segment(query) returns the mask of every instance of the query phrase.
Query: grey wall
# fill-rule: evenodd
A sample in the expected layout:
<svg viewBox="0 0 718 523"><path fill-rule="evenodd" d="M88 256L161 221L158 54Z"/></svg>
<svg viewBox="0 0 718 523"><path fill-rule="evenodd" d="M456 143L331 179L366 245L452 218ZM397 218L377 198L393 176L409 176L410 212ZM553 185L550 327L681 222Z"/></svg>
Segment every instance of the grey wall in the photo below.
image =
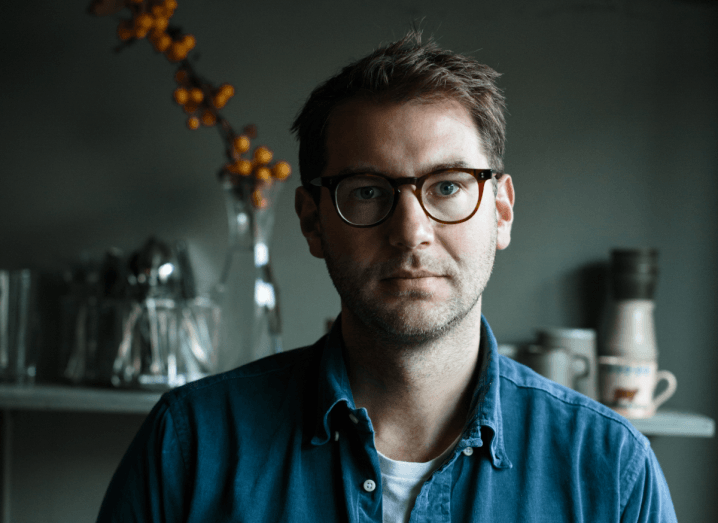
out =
<svg viewBox="0 0 718 523"><path fill-rule="evenodd" d="M174 20L197 37L198 68L210 81L234 83L237 94L224 113L235 126L258 123L261 141L296 166L296 145L287 128L311 88L347 62L402 34L412 20L424 17L424 27L446 48L471 54L500 71L509 104L507 170L514 176L517 198L513 243L499 254L483 309L500 341L528 341L539 325L590 327L597 325L603 298L597 276L612 247L654 246L662 253L656 317L661 366L678 376L678 391L666 406L718 417L717 355L718 169L718 9L715 1L538 0L413 2L398 0L232 2L228 0L181 0ZM116 20L85 15L85 2L38 1L6 4L0 43L0 170L0 267L64 268L83 252L96 256L111 245L130 251L152 233L166 239L186 238L204 291L218 275L226 234L223 200L215 175L223 160L221 143L215 130L187 131L182 111L171 102L173 68L145 42L114 55ZM110 474L139 421L133 417L56 414L23 414L16 417L16 480L13 496L13 521L89 521L93 518ZM281 292L286 347L312 343L323 331L324 320L338 313L339 302L322 262L309 256L292 209L297 174L280 195L271 255ZM652 442L668 480L680 521L718 521L714 497L718 467L715 439L659 438Z"/></svg>

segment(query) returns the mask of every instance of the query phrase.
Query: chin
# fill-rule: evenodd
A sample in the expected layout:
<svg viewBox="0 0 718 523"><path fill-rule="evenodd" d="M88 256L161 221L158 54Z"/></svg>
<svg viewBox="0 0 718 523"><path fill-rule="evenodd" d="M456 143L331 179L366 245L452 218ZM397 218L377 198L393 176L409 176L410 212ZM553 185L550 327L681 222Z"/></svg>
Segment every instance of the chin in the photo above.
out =
<svg viewBox="0 0 718 523"><path fill-rule="evenodd" d="M440 306L425 300L415 300L411 303L392 307L385 303L377 304L373 307L349 307L352 312L379 337L384 341L400 345L420 345L440 338L453 330L471 312L478 301L478 298L471 307L461 307L455 304Z"/></svg>

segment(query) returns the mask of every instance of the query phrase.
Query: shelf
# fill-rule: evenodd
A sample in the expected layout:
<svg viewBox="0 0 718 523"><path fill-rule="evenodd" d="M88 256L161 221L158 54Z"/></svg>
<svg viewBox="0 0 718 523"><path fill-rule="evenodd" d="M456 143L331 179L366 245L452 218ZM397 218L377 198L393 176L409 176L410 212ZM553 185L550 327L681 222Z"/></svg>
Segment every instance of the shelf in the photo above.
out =
<svg viewBox="0 0 718 523"><path fill-rule="evenodd" d="M60 385L35 385L23 386L0 384L0 409L13 410L28 410L126 413L147 414L160 398L161 392L122 390ZM661 409L652 418L628 420L641 432L647 436L713 437L715 433L715 421L707 416L689 412Z"/></svg>
<svg viewBox="0 0 718 523"><path fill-rule="evenodd" d="M33 410L56 411L91 412L147 414L160 398L161 393L157 392L107 389L64 385L29 385L25 386L0 384L0 408L8 410Z"/></svg>
<svg viewBox="0 0 718 523"><path fill-rule="evenodd" d="M634 419L628 420L641 432L647 436L673 436L696 437L713 437L715 434L715 424L714 420L706 416L694 413L665 409L659 409L653 417L644 419Z"/></svg>

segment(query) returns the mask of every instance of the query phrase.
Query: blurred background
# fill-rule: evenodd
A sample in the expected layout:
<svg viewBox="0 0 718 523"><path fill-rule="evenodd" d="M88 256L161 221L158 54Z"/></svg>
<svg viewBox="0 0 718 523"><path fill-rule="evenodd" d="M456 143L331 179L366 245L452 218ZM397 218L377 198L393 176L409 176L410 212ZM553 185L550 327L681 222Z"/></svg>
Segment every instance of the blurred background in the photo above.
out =
<svg viewBox="0 0 718 523"><path fill-rule="evenodd" d="M294 190L299 184L296 142L289 132L290 123L313 88L347 63L404 34L415 20L443 47L472 56L503 73L500 83L508 100L508 141L505 164L517 191L512 246L500 253L482 307L500 343L524 343L542 326L597 328L605 301L602 274L612 248L653 247L661 252L655 315L660 367L675 373L679 387L666 406L718 418L718 176L718 1L677 0L444 0L440 2L397 0L272 1L181 0L172 21L197 37L193 66L212 83L231 82L237 92L223 112L236 129L253 122L259 129L258 140L296 169L279 196L270 252L281 297L283 342L286 349L311 344L324 333L325 321L339 313L339 301L322 261L310 256L293 208ZM62 271L82 257L100 256L110 247L132 252L149 236L186 241L200 292L207 291L219 275L228 238L224 201L216 173L224 161L222 141L215 129L187 130L184 112L172 101L174 67L143 41L115 55L117 16L98 18L86 13L88 1L7 2L0 40L0 155L0 268ZM7 498L15 522L93 521L109 479L142 419L142 415L16 412L14 419L13 466ZM718 521L715 488L718 482L718 449L713 438L658 437L651 441L670 486L679 521Z"/></svg>

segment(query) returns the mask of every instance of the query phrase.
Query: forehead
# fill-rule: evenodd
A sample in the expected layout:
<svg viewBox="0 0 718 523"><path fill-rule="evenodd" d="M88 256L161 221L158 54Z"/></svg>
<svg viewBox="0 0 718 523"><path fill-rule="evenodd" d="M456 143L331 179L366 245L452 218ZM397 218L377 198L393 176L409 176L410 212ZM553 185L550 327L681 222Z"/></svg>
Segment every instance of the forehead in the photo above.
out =
<svg viewBox="0 0 718 523"><path fill-rule="evenodd" d="M354 99L339 106L332 114L328 122L326 140L326 168L324 174L332 175L343 169L355 169L365 167L403 175L428 169L433 165L452 163L461 163L476 168L487 168L488 164L482 149L479 134L470 112L458 102L451 99L443 99L429 102L421 101L412 101L404 103L380 103L359 99Z"/></svg>

